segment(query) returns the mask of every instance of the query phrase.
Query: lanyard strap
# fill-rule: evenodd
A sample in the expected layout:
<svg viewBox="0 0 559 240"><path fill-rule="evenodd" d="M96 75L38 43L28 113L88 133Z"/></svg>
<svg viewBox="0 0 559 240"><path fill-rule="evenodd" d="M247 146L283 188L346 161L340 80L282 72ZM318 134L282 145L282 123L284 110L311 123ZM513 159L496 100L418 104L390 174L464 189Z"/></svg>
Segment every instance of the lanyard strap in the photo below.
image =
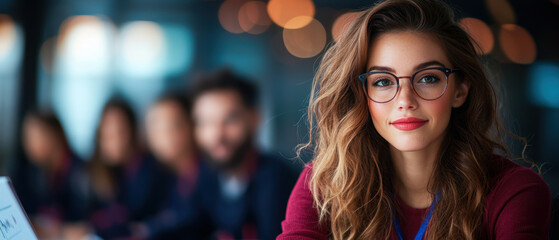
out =
<svg viewBox="0 0 559 240"><path fill-rule="evenodd" d="M434 200L430 206L430 208L417 233L415 237L414 236L414 240L421 240L423 237L425 233L430 220L436 204L440 198L440 191L439 191L436 196ZM396 230L399 240L404 240L403 235L401 228L397 219L397 216L393 210L393 224Z"/></svg>

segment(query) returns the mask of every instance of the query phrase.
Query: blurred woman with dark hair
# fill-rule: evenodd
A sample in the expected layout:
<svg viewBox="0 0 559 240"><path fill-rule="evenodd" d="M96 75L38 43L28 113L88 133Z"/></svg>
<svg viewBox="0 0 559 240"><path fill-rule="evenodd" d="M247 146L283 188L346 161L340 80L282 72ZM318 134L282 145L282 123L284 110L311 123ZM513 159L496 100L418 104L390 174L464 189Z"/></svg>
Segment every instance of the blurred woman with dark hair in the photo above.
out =
<svg viewBox="0 0 559 240"><path fill-rule="evenodd" d="M86 197L87 181L82 162L71 150L62 126L56 115L52 111L35 110L28 113L24 120L22 131L23 146L30 164L22 168L15 185L21 198L22 203L33 221L40 238L58 238L62 236L64 227L82 222L86 215L86 206L85 201Z"/></svg>
<svg viewBox="0 0 559 240"><path fill-rule="evenodd" d="M169 185L168 176L157 164L152 157L143 150L138 140L136 128L136 119L132 109L124 100L115 98L109 101L104 108L97 131L94 154L89 167L93 196L91 200L92 213L91 220L97 234L103 238L107 239L131 236L129 223L141 220L156 213L161 206L163 200L162 196L166 194Z"/></svg>
<svg viewBox="0 0 559 240"><path fill-rule="evenodd" d="M134 225L136 236L149 239L200 239L204 233L200 224L200 211L195 202L196 196L195 191L201 188L198 181L201 165L201 161L193 137L192 121L190 117L190 105L185 93L173 91L160 96L151 106L146 114L146 133L148 146L158 162L167 167L172 173L173 180L171 190L166 197L165 206L158 214Z"/></svg>

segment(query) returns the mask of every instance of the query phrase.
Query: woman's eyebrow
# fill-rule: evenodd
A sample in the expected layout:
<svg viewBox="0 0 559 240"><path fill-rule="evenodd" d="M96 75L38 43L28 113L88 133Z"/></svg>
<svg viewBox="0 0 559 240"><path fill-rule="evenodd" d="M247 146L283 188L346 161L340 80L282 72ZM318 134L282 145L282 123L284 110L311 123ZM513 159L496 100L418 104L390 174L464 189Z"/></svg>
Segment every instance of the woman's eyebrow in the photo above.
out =
<svg viewBox="0 0 559 240"><path fill-rule="evenodd" d="M416 71L430 66L437 65L444 67L445 67L445 65L438 61L434 60L430 61L428 61L417 65L414 69L414 71ZM367 70L368 72L375 71L384 71L391 72L395 73L395 70L393 68L385 66L372 66Z"/></svg>
<svg viewBox="0 0 559 240"><path fill-rule="evenodd" d="M376 71L380 71L395 72L393 68L388 67L384 66L373 66L369 68L368 71L369 72L376 70Z"/></svg>
<svg viewBox="0 0 559 240"><path fill-rule="evenodd" d="M445 65L438 61L434 60L426 62L425 62L417 65L414 69L415 71L420 70L427 67L434 65L438 65L442 67L446 67Z"/></svg>

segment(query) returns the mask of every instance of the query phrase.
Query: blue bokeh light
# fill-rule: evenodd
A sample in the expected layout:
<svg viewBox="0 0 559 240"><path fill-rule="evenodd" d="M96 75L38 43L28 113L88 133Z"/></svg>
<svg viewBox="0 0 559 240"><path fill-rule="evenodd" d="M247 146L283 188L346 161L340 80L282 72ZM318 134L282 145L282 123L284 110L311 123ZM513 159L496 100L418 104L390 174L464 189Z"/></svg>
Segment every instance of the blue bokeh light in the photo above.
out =
<svg viewBox="0 0 559 240"><path fill-rule="evenodd" d="M529 95L534 104L544 107L555 108L559 108L559 64L552 62L538 62L533 65L531 69L530 76L530 85L529 89L530 93Z"/></svg>

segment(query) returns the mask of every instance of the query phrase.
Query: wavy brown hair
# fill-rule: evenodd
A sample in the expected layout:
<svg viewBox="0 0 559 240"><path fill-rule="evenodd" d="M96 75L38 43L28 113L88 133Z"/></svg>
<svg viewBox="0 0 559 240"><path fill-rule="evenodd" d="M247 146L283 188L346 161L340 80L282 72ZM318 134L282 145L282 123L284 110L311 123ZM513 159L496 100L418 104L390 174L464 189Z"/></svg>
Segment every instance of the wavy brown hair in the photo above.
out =
<svg viewBox="0 0 559 240"><path fill-rule="evenodd" d="M439 42L451 64L461 70L455 76L456 81L469 83L470 87L467 99L461 107L453 109L445 138L440 149L428 190L434 195L439 190L442 196L435 209L426 239L483 239L482 221L484 210L484 197L489 189L488 183L492 172L488 167L494 151L501 151L511 157L503 141L502 133L510 134L502 125L497 113L497 96L476 53L477 45L462 27L455 22L452 9L441 1L429 0L388 0L362 11L341 36L324 54L314 79L308 112L310 140L298 148L298 155L304 148L311 148L314 155L310 186L321 221L328 222L333 239L387 239L392 228L393 188L391 180L394 173L389 152L389 143L378 134L372 123L367 105L367 98L357 77L365 72L371 42L380 34L397 31L412 31L430 34Z"/></svg>

